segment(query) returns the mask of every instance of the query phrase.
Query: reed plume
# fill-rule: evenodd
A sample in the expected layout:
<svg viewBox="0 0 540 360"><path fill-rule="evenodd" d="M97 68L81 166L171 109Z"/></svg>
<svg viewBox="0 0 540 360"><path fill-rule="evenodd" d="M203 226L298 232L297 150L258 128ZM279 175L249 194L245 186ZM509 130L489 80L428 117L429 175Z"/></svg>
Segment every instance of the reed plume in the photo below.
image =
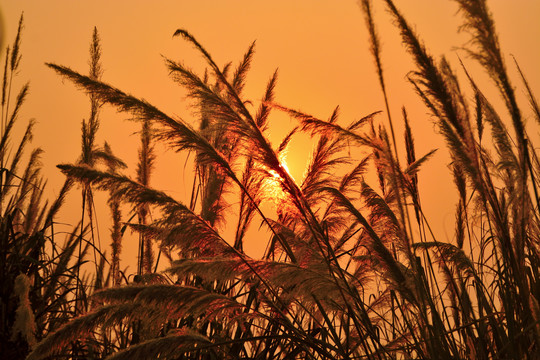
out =
<svg viewBox="0 0 540 360"><path fill-rule="evenodd" d="M361 1L389 127L382 125L377 111L346 123L339 115L338 106L326 120L275 102L276 71L271 76L256 112L244 90L255 50L253 42L235 67L232 62L221 66L192 34L180 28L173 35L188 41L203 58L208 69L201 76L180 61L164 60L171 78L186 90L195 107L196 123L169 115L145 101L121 91L92 75L86 76L62 65L46 65L91 95L97 105L109 103L142 124L140 160L136 179L118 173L112 165L107 171L85 162L57 166L70 180L110 194L113 213L124 203L153 216L146 221L127 222L126 226L141 233L142 274L136 281L91 293L88 282L77 298L96 307L58 328L36 346L29 358L38 359L54 356L94 356L114 359L163 357L192 359L215 358L400 359L535 358L540 338L539 275L538 158L527 132L506 70L491 16L484 0L457 0L466 30L472 35L467 52L485 68L502 95L509 114L499 114L461 58L457 68L444 56L436 60L392 0L384 0L415 66L406 79L422 100L446 142L457 199L453 232L444 242L433 227L422 203L422 174L436 150L420 153L415 144L415 122L402 107L404 158L400 158L382 60L382 46L376 30L372 3ZM148 181L153 158L152 142L194 155L194 182L188 204L152 187ZM314 146L302 180L296 183L280 161L297 134L302 132L312 136ZM268 138L273 110L282 111L298 122L275 147ZM161 274L151 274L150 241L168 252L172 265ZM259 260L246 253L246 241L265 241L266 250ZM34 231L43 217L38 207L30 204L27 230ZM275 214L264 209L273 189L280 193ZM520 73L534 113L538 113L535 98L524 76ZM118 285L118 254L113 250L113 284ZM38 151L28 171L28 178L37 178ZM34 199L29 203L38 203L42 192L20 187ZM249 230L259 222L268 231L252 236ZM104 267L96 270L95 286L104 286L99 280ZM78 243L72 239L65 250L72 253ZM92 130L85 124L89 145ZM378 177L371 185L370 170Z"/></svg>

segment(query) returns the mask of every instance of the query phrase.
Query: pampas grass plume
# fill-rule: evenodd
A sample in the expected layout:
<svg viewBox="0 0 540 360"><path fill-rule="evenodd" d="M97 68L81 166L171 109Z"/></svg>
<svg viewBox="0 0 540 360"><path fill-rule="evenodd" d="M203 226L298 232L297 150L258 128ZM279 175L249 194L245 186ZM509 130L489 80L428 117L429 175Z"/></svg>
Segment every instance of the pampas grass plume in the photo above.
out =
<svg viewBox="0 0 540 360"><path fill-rule="evenodd" d="M13 324L11 341L16 341L18 336L25 340L31 349L36 343L35 333L36 331L36 325L34 315L32 311L29 298L30 286L30 280L28 276L21 273L16 277L14 287L14 295L19 298L19 304L16 311L14 324Z"/></svg>

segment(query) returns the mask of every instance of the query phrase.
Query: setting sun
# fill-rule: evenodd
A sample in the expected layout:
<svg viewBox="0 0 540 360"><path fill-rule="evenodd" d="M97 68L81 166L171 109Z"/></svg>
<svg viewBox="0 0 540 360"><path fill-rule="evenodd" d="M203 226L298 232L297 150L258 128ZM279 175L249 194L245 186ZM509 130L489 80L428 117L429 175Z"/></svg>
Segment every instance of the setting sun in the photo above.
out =
<svg viewBox="0 0 540 360"><path fill-rule="evenodd" d="M266 197L277 207L282 206L287 203L286 200L286 194L283 182L285 181L281 176L276 170L271 169L267 171L271 176L266 179ZM290 175L289 170L284 159L280 159L280 166Z"/></svg>

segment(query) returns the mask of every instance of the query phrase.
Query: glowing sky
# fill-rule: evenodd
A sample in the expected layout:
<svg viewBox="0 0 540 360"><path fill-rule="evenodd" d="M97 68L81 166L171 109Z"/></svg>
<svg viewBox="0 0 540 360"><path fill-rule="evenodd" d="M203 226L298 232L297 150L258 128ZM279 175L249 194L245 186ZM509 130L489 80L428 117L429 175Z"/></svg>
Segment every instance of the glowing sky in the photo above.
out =
<svg viewBox="0 0 540 360"><path fill-rule="evenodd" d="M265 85L275 68L279 67L277 102L326 119L337 104L341 107L341 123L346 124L364 115L384 108L367 42L367 35L362 14L355 1L286 1L135 1L1 0L0 5L4 18L4 41L12 43L20 13L24 10L25 22L22 50L23 56L18 84L31 81L31 93L20 119L35 118L38 122L34 144L45 149L43 162L51 191L57 192L64 178L54 165L76 160L80 151L80 122L88 117L89 107L86 96L44 66L45 61L65 65L87 73L88 49L93 26L97 26L102 42L104 74L103 80L138 97L142 97L167 112L191 119L191 110L186 106L183 91L168 78L161 54L202 71L201 57L186 43L171 36L177 28L187 29L211 52L219 64L239 60L251 42L257 40L256 53L246 90L247 97L256 101L261 98ZM400 43L400 39L380 1L374 1L376 20L383 46L383 60L393 115L399 119L401 106L407 106L420 155L442 145L427 114L405 80L406 73L412 69L412 64ZM490 2L505 55L515 55L534 90L540 91L540 47L537 42L540 37L540 2L531 0L494 0ZM457 65L456 48L464 44L468 36L456 33L460 20L456 15L457 4L446 0L395 0L396 4L422 37L433 55L446 54L452 64ZM439 182L438 175L447 171L447 159L442 151L434 157L420 177L426 207L441 216L434 223L449 232L453 230L453 202L444 189L450 186L451 178L445 175ZM138 145L137 126L123 121L129 116L105 108L97 142L109 141L114 151L129 163L134 164ZM181 197L186 194L181 185L183 164L174 154L160 155L155 183ZM289 169L297 179L301 177L301 164L310 146L298 140L290 150ZM274 143L293 125L288 116L278 115L270 123ZM511 58L507 57L507 64L524 108L526 104ZM466 65L477 70L471 60L465 58ZM487 77L479 76L481 82Z"/></svg>

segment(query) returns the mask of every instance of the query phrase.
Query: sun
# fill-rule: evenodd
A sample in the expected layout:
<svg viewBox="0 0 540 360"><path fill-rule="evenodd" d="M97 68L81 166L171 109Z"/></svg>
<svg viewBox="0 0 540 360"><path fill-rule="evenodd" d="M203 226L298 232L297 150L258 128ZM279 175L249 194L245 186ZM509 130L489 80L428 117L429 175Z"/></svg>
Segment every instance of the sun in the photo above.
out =
<svg viewBox="0 0 540 360"><path fill-rule="evenodd" d="M265 190L266 196L274 205L279 206L283 205L288 197L285 189L283 184L285 180L282 177L276 170L271 169L267 171L270 176L268 176L265 181ZM285 157L280 157L280 167L284 169L287 173L292 178L288 167L286 161Z"/></svg>
<svg viewBox="0 0 540 360"><path fill-rule="evenodd" d="M280 160L280 167L281 167L286 171L288 175L292 177L292 176L285 160L283 159L284 160ZM282 177L278 174L278 172L272 169L268 171L276 180L280 179L281 181Z"/></svg>

